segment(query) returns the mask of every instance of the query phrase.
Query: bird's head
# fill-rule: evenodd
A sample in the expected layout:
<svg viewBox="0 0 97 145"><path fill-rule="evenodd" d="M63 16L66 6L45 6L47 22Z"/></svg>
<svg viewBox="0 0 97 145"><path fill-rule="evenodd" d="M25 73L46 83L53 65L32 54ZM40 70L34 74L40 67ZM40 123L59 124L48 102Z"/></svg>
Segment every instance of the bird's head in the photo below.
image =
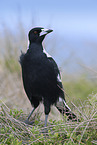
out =
<svg viewBox="0 0 97 145"><path fill-rule="evenodd" d="M41 43L42 43L43 40L45 36L49 33L53 31L54 30L49 29L45 29L41 27L36 27L30 30L28 35L30 44L34 42ZM43 33L45 34L40 34Z"/></svg>

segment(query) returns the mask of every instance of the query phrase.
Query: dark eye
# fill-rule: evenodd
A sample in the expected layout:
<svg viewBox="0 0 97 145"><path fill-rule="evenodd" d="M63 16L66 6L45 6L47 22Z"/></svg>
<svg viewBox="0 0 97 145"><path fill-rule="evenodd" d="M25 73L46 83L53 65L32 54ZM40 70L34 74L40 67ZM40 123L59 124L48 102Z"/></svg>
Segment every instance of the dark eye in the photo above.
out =
<svg viewBox="0 0 97 145"><path fill-rule="evenodd" d="M39 32L35 31L34 30L34 34L37 34Z"/></svg>

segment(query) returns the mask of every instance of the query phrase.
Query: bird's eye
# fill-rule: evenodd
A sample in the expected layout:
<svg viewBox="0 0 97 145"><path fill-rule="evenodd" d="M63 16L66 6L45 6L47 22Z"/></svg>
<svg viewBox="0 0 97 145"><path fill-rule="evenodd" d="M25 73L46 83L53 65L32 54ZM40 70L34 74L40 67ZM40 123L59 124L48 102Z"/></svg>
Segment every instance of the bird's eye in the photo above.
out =
<svg viewBox="0 0 97 145"><path fill-rule="evenodd" d="M37 34L39 32L35 31L34 30L34 34Z"/></svg>

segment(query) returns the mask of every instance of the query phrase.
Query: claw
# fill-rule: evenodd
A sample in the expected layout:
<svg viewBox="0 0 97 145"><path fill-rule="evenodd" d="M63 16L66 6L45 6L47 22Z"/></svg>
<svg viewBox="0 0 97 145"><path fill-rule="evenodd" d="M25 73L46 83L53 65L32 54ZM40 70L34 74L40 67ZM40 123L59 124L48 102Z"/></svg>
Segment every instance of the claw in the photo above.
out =
<svg viewBox="0 0 97 145"><path fill-rule="evenodd" d="M29 125L31 125L35 122L33 121L30 122L28 119L23 122Z"/></svg>

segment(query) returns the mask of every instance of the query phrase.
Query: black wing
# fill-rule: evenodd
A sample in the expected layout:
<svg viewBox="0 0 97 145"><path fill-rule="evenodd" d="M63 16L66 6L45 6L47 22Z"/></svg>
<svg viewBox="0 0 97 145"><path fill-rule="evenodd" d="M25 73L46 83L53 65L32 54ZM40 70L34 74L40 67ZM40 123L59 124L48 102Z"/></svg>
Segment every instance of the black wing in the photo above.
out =
<svg viewBox="0 0 97 145"><path fill-rule="evenodd" d="M55 71L56 76L58 76L58 74L61 80L60 72L58 67L56 63L52 57L48 57L48 59L53 66Z"/></svg>
<svg viewBox="0 0 97 145"><path fill-rule="evenodd" d="M60 72L58 67L55 61L52 57L48 57L49 62L53 65L57 79L57 84L60 89L60 97L64 99L65 101L65 97L63 89L63 85L62 84Z"/></svg>

